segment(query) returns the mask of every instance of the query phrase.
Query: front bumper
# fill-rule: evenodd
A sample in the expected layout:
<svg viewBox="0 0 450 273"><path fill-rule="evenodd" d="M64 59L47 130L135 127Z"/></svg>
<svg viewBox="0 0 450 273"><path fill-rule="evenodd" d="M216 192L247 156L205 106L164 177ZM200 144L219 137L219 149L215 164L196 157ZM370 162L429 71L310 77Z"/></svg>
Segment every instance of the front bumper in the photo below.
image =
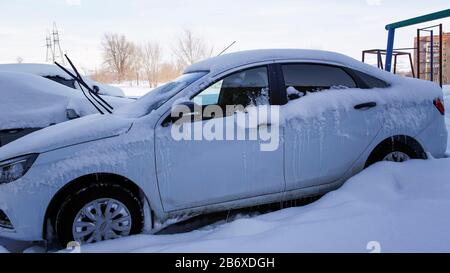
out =
<svg viewBox="0 0 450 273"><path fill-rule="evenodd" d="M0 185L0 211L2 211L10 223L13 228L5 228L5 225L0 225L0 237L25 241L39 241L43 239L43 229L46 210L49 203L57 188L41 183L37 182L41 177L35 174L39 172L45 173L45 170L38 167L30 169L28 173L23 177L11 183Z"/></svg>
<svg viewBox="0 0 450 273"><path fill-rule="evenodd" d="M4 189L6 185L2 185L0 188L0 209L7 217L12 227L6 228L5 225L0 226L0 237L26 241L33 241L42 240L43 221L45 213L45 210L39 204L39 194L34 195L20 191L16 192Z"/></svg>

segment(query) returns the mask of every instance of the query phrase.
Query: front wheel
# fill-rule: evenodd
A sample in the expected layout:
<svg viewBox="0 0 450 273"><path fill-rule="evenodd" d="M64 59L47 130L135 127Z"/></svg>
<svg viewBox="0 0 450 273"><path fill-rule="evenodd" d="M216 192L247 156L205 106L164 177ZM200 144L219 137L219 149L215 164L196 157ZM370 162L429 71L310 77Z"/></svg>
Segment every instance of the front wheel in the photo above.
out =
<svg viewBox="0 0 450 273"><path fill-rule="evenodd" d="M143 224L143 209L139 198L131 191L120 185L114 184L96 183L83 188L68 196L57 214L55 224L56 232L61 243L64 247L69 241L76 241L82 244L92 243L112 239L118 238L138 233L142 230Z"/></svg>

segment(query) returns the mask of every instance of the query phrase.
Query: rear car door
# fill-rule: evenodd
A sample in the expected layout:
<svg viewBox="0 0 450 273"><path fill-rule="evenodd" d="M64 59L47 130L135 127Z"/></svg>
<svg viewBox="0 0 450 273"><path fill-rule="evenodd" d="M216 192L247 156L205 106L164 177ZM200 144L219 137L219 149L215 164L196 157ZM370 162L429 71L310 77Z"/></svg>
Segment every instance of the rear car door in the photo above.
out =
<svg viewBox="0 0 450 273"><path fill-rule="evenodd" d="M348 107L352 103L355 92L368 92L372 91L360 89L354 76L345 68L333 65L312 63L290 63L281 65L285 89L289 98L288 107L290 103L299 114L295 115L285 123L285 173L287 190L291 190L330 183L342 178L352 165L375 138L382 125L382 116L376 102L371 101L369 93L367 101L360 101Z"/></svg>

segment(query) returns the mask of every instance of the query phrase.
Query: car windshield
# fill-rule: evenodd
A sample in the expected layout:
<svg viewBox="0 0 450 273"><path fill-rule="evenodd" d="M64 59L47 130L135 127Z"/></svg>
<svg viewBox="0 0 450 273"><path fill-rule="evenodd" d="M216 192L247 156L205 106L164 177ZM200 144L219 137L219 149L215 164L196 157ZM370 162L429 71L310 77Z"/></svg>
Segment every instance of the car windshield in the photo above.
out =
<svg viewBox="0 0 450 273"><path fill-rule="evenodd" d="M140 117L146 115L152 111L156 109L172 97L189 85L208 73L203 71L201 72L193 72L184 74L172 81L156 88L134 102L124 106L114 112L116 114L131 118L135 118Z"/></svg>

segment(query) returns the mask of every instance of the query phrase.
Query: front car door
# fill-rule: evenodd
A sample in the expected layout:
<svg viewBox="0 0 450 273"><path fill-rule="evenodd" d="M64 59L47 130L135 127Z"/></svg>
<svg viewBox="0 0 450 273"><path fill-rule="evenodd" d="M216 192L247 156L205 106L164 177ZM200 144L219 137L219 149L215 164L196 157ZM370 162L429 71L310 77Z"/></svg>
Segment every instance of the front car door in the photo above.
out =
<svg viewBox="0 0 450 273"><path fill-rule="evenodd" d="M290 190L330 183L342 178L352 165L375 138L382 125L381 109L370 101L370 90L359 89L356 79L345 68L333 65L313 63L286 63L281 65L285 87L289 100L286 107L299 113L288 120L285 125L285 139L286 151L285 155L286 187ZM359 99L358 95L363 95Z"/></svg>
<svg viewBox="0 0 450 273"><path fill-rule="evenodd" d="M161 122L155 129L155 142L157 174L159 188L163 206L166 211L173 211L244 199L253 197L262 198L266 195L282 194L285 188L283 158L283 144L279 143L278 147L270 151L264 151L260 148L264 141L259 138L250 140L250 135L257 135L262 130L267 130L271 125L266 122L260 123L255 126L239 122L238 117L247 115L245 111L225 113L223 116L210 113L207 117L190 120L181 124L172 122L166 123L167 116L162 117ZM191 100L200 106L201 111L206 110L210 106L217 106L223 110L227 105L256 106L268 105L271 100L272 91L270 87L268 66L260 66L232 73L215 82L192 98ZM245 132L245 140L237 137L238 132ZM185 134L183 138L172 135L181 131ZM186 125L192 131L184 131L181 125ZM230 133L229 127L233 127L234 131ZM199 130L205 131L198 135Z"/></svg>

